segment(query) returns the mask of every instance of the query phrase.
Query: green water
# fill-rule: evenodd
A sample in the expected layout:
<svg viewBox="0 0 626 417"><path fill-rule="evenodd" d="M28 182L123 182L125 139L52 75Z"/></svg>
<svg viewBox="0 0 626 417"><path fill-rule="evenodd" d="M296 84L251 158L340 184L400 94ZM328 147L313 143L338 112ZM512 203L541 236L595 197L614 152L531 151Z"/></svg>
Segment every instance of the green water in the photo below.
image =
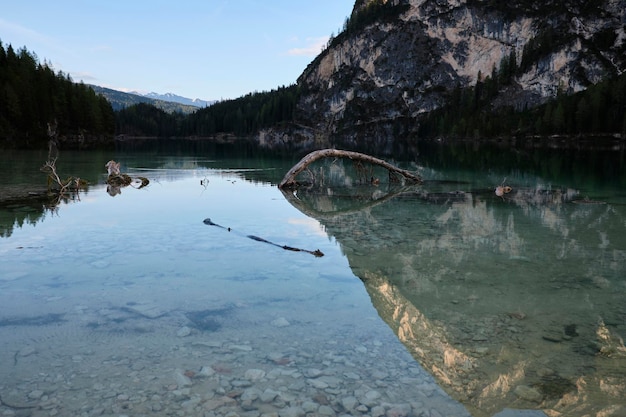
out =
<svg viewBox="0 0 626 417"><path fill-rule="evenodd" d="M160 387L169 385L160 379L172 369L228 362L272 372L265 360L277 355L285 365L306 375L306 367L321 368L343 382L337 387L321 388L335 413L363 415L379 412L363 399L360 409L348 410L346 398L359 398L359 389L349 385L354 373L360 374L355 386L382 387L387 413L491 416L506 408L560 412L566 415L623 415L626 373L626 199L624 159L620 151L509 150L465 145L422 146L416 154L395 161L425 178L424 185L404 187L387 183L384 171L371 171L381 182L375 186L360 179L349 161L328 161L305 173L315 184L284 194L275 186L296 160L261 157L246 149L233 154L198 142L175 147L125 146L112 153L61 153L58 162L59 171L89 180L88 189L58 202L30 203L18 199L0 204L0 291L0 328L2 348L0 395L4 402L37 403L27 395L45 386L60 403L66 391L51 387L55 378L67 385L75 373L86 378L100 372L104 385L126 384L125 372L101 371L112 361L106 345L133 358L160 357L147 365ZM5 155L0 174L0 188L30 187L44 182L38 169L46 153L13 152ZM107 193L105 164L110 158L121 162L123 172L151 180L146 188L125 187L114 197ZM201 398L196 408L186 410L173 399L163 406L168 413L183 410L194 416L209 403L194 380L189 396ZM300 407L316 395L293 382L285 407ZM117 411L106 395L97 395L84 380L78 389L87 399L95 394L105 413ZM262 404L254 399L245 412L286 412L281 403ZM242 411L243 401L216 408L217 415ZM77 411L87 400L53 408L60 412ZM498 197L493 190L500 185L511 186L511 192ZM181 327L191 328L191 336L177 337ZM211 353L197 353L199 345L215 348ZM405 381L396 387L381 376L386 371L390 380ZM307 251L285 251L283 245ZM272 381L257 382L265 390ZM223 227L204 224L206 218ZM136 400L136 410L148 403ZM332 355L346 357L333 363ZM310 255L318 249L324 257Z"/></svg>

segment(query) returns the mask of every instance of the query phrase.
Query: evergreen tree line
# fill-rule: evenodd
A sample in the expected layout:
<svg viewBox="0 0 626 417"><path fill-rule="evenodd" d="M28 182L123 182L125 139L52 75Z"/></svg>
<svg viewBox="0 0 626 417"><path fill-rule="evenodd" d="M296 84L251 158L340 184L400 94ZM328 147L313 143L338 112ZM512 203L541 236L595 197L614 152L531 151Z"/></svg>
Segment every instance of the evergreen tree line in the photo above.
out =
<svg viewBox="0 0 626 417"><path fill-rule="evenodd" d="M24 48L15 52L10 44L6 49L0 41L0 147L38 147L48 141L48 125L56 125L59 135L84 135L88 141L89 136L123 134L134 136L176 137L205 136L226 133L243 136L255 133L260 129L297 121L296 104L304 92L296 84L266 92L251 93L236 99L222 101L191 114L169 113L148 104L142 103L114 112L107 100L82 83L74 83L69 76L61 72L57 74L46 64L40 64L35 56ZM571 96L560 94L555 100L536 108L528 109L500 108L494 111L492 107L493 100L523 69L525 64L546 53L553 35L546 32L524 50L521 64L517 63L515 54L508 55L486 78L481 73L475 86L468 88L456 88L449 93L446 106L419 118L418 137L489 137L518 135L530 135L619 133L626 134L626 74L614 77ZM381 3L373 2L370 10L382 10Z"/></svg>
<svg viewBox="0 0 626 417"><path fill-rule="evenodd" d="M116 133L134 136L157 136L162 137L209 136L220 133L231 133L236 135L243 136L257 132L259 129L293 121L296 104L300 96L300 90L295 84L288 87L283 87L267 92L259 92L251 93L236 99L222 101L188 115L184 115L180 113L167 113L149 104L140 104L122 109L116 113Z"/></svg>
<svg viewBox="0 0 626 417"><path fill-rule="evenodd" d="M56 127L56 131L60 136L81 135L88 140L90 136L113 135L115 116L110 104L104 97L95 94L93 90L81 83L74 83L68 75L54 72L47 63L39 63L36 55L22 48L16 52L10 44L5 48L0 40L0 147L36 147L46 143L48 139L48 124Z"/></svg>
<svg viewBox="0 0 626 417"><path fill-rule="evenodd" d="M467 88L456 88L449 95L446 106L430 113L419 120L418 136L427 138L442 137L473 138L524 135L573 135L596 134L626 134L626 73L605 80L573 95L559 93L555 99L538 107L518 109L509 106L493 110L491 105L501 89L511 83L514 75L520 71L520 67L516 65L515 56L512 54L502 61L498 70L494 69L484 80L479 72L477 85ZM538 49L530 47L528 54L536 54ZM529 61L524 54L522 63Z"/></svg>
<svg viewBox="0 0 626 417"><path fill-rule="evenodd" d="M116 111L115 128L116 134L120 135L156 137L170 137L183 136L181 128L184 117L183 113L169 113L151 104L145 103L139 103Z"/></svg>

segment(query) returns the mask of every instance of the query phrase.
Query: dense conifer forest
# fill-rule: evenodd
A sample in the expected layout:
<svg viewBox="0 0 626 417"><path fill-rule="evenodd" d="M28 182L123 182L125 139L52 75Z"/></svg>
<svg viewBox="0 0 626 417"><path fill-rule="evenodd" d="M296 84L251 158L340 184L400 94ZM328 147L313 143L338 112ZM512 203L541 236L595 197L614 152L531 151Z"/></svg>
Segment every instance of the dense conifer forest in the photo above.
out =
<svg viewBox="0 0 626 417"><path fill-rule="evenodd" d="M571 95L559 94L555 99L537 107L517 109L510 106L503 106L495 109L490 105L500 89L510 87L515 74L519 69L513 56L501 62L498 70L494 69L492 74L482 79L472 88L455 89L449 94L447 105L421 118L418 134L421 138L443 137L454 138L491 138L496 137L561 135L568 136L595 135L626 135L626 73L605 80L595 85L591 85L584 91ZM524 53L535 54L536 50L530 49Z"/></svg>
<svg viewBox="0 0 626 417"><path fill-rule="evenodd" d="M0 41L0 147L19 147L32 148L45 146L50 134L56 133L58 140L68 147L86 147L95 143L112 142L115 124L115 116L111 106L105 98L96 94L92 89L81 83L74 83L68 75L54 72L47 63L40 63L36 55L23 48L15 51L11 44L5 47Z"/></svg>
<svg viewBox="0 0 626 417"><path fill-rule="evenodd" d="M488 74L479 75L479 82L473 87L452 89L448 94L446 106L408 122L416 126L410 130L417 132L416 139L440 137L471 139L502 137L565 135L566 136L626 134L626 74L616 75L577 94L571 95L560 94L554 99L540 106L516 108L506 103L494 108L493 99L504 89L515 88L515 76L523 73L527 67L552 51L557 43L567 41L547 25L524 49L519 63L513 53L504 59ZM225 133L243 136L253 134L261 128L288 123L298 123L297 103L303 92L298 84L267 92L249 94L234 100L224 101L186 116L168 114L153 108L129 108L118 113L117 131L132 133L140 125L139 131L149 135L176 136L208 136ZM375 0L369 2L345 20L342 30L336 36L331 34L327 48L339 43L373 22L392 20L407 9L407 5ZM594 38L594 42L604 42L594 47L601 49L614 43L616 34L608 30L605 35ZM534 3L521 1L516 3L516 7L533 11ZM590 3L585 6L588 13L598 13L597 5ZM509 13L507 7L500 7L501 13ZM321 58L321 53L310 65Z"/></svg>
<svg viewBox="0 0 626 417"><path fill-rule="evenodd" d="M251 135L260 129L293 121L295 116L295 106L300 94L297 85L286 86L267 92L259 92L251 93L236 99L222 101L188 115L184 115L180 113L168 113L148 104L140 104L128 107L117 112L116 123L116 131L120 134L135 136L182 137L208 137L216 134L227 133L242 136Z"/></svg>
<svg viewBox="0 0 626 417"><path fill-rule="evenodd" d="M51 133L56 133L62 145L67 147L94 146L113 141L114 135L161 137L209 137L221 134L230 134L236 136L250 136L264 128L299 122L297 104L302 94L301 87L295 84L270 91L251 93L236 99L222 101L189 114L165 111L149 104L141 103L114 112L108 101L88 86L81 83L74 83L68 75L54 72L49 65L39 63L36 55L23 48L16 52L10 44L5 48L0 41L0 147L40 148L45 146ZM615 76L574 95L561 94L554 100L537 107L519 109L504 105L493 109L492 100L498 91L511 87L515 76L528 61L532 61L545 47L549 34L545 34L542 40L529 44L519 65L513 55L505 59L488 75L479 75L479 83L469 88L457 88L449 92L447 104L439 109L409 122L414 124L418 139L438 137L473 139L520 136L626 134L626 74ZM367 22L375 12L390 13L384 8L375 8L364 11ZM345 28L347 32L356 22L346 21Z"/></svg>

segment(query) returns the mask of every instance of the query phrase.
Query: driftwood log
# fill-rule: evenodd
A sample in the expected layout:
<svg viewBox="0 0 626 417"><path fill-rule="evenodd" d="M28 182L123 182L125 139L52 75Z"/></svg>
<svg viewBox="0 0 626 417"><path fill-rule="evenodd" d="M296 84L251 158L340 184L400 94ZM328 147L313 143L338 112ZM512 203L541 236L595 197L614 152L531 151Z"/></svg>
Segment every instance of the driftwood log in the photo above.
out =
<svg viewBox="0 0 626 417"><path fill-rule="evenodd" d="M256 241L266 243L289 251L310 253L316 257L322 257L325 255L318 249L313 251L284 245L280 245L257 236L253 235L247 235L246 237ZM229 227L227 228L218 224L214 223L210 218L206 218L203 222L204 224L217 227L231 232L233 230Z"/></svg>
<svg viewBox="0 0 626 417"><path fill-rule="evenodd" d="M312 163L323 158L347 158L354 161L365 162L380 166L386 169L391 173L402 176L407 182L420 184L423 180L418 175L409 171L401 169L381 159L357 152L333 149L323 149L309 153L290 169L279 184L279 189L292 188L297 186L296 177Z"/></svg>

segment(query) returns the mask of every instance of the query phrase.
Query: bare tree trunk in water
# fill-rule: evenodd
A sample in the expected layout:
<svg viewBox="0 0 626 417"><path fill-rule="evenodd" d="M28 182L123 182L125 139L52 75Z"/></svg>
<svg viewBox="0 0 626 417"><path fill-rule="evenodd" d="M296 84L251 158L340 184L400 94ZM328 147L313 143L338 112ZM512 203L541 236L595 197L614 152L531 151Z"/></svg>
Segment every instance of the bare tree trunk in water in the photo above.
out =
<svg viewBox="0 0 626 417"><path fill-rule="evenodd" d="M324 149L311 152L302 159L288 171L279 185L280 189L297 187L296 177L312 163L323 158L347 158L356 161L366 162L383 167L388 170L390 174L396 174L402 176L408 182L421 184L422 180L417 174L398 168L390 164L383 160L364 154L357 152L333 149Z"/></svg>

